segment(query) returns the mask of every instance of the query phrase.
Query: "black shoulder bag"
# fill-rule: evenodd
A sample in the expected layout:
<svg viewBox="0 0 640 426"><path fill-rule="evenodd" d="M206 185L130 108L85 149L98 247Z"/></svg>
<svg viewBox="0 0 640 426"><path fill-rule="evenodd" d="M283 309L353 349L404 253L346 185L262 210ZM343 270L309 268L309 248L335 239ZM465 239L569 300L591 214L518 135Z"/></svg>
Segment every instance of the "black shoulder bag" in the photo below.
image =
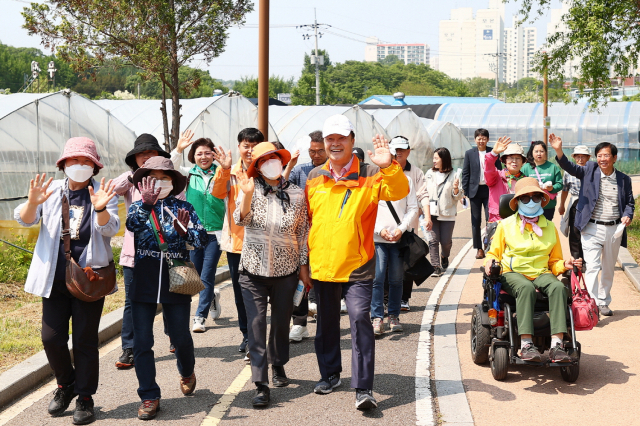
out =
<svg viewBox="0 0 640 426"><path fill-rule="evenodd" d="M429 248L426 242L411 230L406 230L402 235L397 244L404 262L405 277L415 282L418 286L424 282L434 271L434 269L426 257L429 252ZM389 209L397 224L400 226L401 222L391 202L386 200Z"/></svg>

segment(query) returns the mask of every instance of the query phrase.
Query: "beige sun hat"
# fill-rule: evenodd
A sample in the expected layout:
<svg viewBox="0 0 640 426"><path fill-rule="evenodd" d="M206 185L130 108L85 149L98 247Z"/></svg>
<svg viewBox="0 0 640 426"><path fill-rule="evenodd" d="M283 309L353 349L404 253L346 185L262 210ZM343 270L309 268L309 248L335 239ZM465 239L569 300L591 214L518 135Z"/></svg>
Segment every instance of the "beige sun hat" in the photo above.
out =
<svg viewBox="0 0 640 426"><path fill-rule="evenodd" d="M518 201L518 197L525 194L532 193L540 193L544 196L541 204L543 208L549 203L550 199L549 195L541 189L539 185L538 180L532 177L526 177L517 181L515 188L515 195L509 203L509 205L513 211L517 211Z"/></svg>
<svg viewBox="0 0 640 426"><path fill-rule="evenodd" d="M585 145L579 145L575 147L572 154L572 157L575 158L575 155L586 155L591 156L591 154L589 148Z"/></svg>
<svg viewBox="0 0 640 426"><path fill-rule="evenodd" d="M523 162L526 162L526 156L525 156L523 147L517 143L511 143L513 144L509 144L505 150L501 155L501 160L504 164L505 163L507 156L514 155L518 155L522 156L523 160Z"/></svg>

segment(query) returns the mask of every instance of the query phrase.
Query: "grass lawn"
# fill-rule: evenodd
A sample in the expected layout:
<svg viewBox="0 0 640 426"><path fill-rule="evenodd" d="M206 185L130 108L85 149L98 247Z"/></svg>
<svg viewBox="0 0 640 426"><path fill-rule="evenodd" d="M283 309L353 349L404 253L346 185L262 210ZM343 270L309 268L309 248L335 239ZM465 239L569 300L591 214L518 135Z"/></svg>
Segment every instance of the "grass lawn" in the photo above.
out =
<svg viewBox="0 0 640 426"><path fill-rule="evenodd" d="M640 215L638 214L640 206L640 198L637 198L635 203L636 213L632 222L627 229L628 241L628 249L631 254L636 262L640 263Z"/></svg>
<svg viewBox="0 0 640 426"><path fill-rule="evenodd" d="M23 289L30 258L28 254L13 249L0 251L0 374L43 349L40 336L41 328L41 298L27 293ZM103 315L124 306L125 293L122 274L118 273L118 280L119 291L112 295L106 297ZM220 259L219 266L227 265L227 256L223 254ZM120 248L114 248L114 257L119 259ZM33 249L32 245L26 248Z"/></svg>

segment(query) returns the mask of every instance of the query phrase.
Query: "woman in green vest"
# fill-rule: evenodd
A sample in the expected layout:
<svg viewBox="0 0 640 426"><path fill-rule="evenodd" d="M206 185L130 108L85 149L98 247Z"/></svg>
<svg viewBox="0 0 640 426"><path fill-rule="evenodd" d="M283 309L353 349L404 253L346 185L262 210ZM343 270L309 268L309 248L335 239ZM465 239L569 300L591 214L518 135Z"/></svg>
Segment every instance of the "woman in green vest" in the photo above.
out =
<svg viewBox="0 0 640 426"><path fill-rule="evenodd" d="M549 221L553 220L556 204L556 197L563 187L563 182L561 170L557 165L548 161L548 155L546 142L540 141L533 141L527 154L527 163L522 166L521 171L525 176L536 178L540 187L549 196L549 202L544 208L544 215Z"/></svg>
<svg viewBox="0 0 640 426"><path fill-rule="evenodd" d="M199 301L192 327L192 332L205 332L205 321L210 311L212 320L219 318L221 313L219 289L214 290L216 271L221 252L219 241L224 219L225 209L224 201L211 195L217 168L213 163L214 144L209 138L200 138L193 143L189 152L188 159L194 166L189 172L186 194L187 201L192 204L205 229L209 235L209 241L202 248L192 250L190 256L206 288L199 293Z"/></svg>
<svg viewBox="0 0 640 426"><path fill-rule="evenodd" d="M565 287L556 277L574 266L581 268L582 259L563 261L561 244L554 224L544 216L543 209L549 202L549 195L541 189L536 178L526 177L518 181L515 186L515 194L509 205L517 213L501 221L498 226L485 262L485 268L488 275L493 260L500 263L503 270L502 289L516 298L517 326L521 341L521 359L534 362L541 362L541 355L532 340L533 330L533 315L536 298L536 289L547 295L549 300L549 311L552 339L549 359L553 362L571 362L570 358L563 346L563 336L567 331L566 320L567 296Z"/></svg>

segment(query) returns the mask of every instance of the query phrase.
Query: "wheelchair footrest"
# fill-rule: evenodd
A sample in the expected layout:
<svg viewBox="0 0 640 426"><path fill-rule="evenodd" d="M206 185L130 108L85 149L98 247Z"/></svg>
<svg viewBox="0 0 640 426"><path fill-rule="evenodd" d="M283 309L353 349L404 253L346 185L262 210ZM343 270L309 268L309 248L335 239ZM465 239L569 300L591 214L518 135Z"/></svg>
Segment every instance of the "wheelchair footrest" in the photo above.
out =
<svg viewBox="0 0 640 426"><path fill-rule="evenodd" d="M578 364L578 359L570 362L558 363L554 363L549 360L542 362L534 362L522 360L519 356L514 356L511 362L517 365L526 365L544 367L564 367L576 365Z"/></svg>

